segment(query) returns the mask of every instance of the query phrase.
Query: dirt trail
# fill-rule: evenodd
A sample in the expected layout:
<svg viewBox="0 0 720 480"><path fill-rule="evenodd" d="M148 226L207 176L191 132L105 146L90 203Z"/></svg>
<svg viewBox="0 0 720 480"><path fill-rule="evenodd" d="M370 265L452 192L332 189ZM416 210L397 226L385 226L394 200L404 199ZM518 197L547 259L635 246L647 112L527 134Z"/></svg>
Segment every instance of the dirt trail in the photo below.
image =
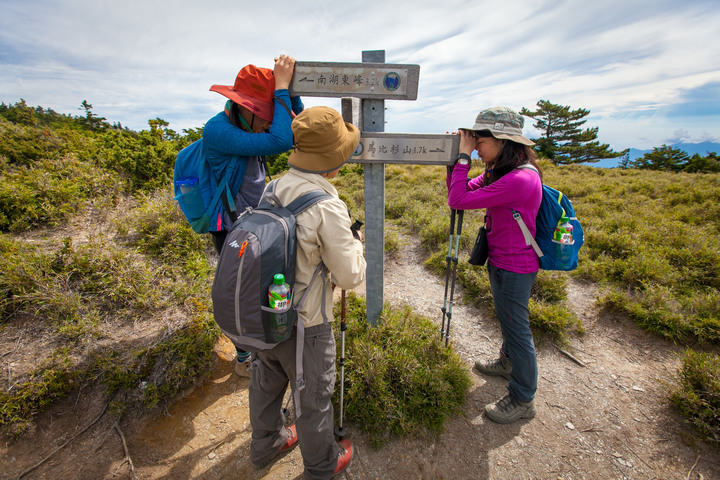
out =
<svg viewBox="0 0 720 480"><path fill-rule="evenodd" d="M394 442L377 451L371 449L365 437L350 424L347 434L357 450L352 465L340 478L357 479L655 479L720 479L720 454L706 445L690 445L689 426L666 405L666 392L679 363L680 348L641 331L628 322L597 315L594 287L571 282L570 303L586 327L586 335L573 339L568 349L584 366L577 364L551 344L538 345L539 385L536 401L537 418L508 425L493 424L482 415L483 406L505 394L506 382L500 378L485 378L473 372L474 382L462 415L447 422L444 435ZM248 381L232 375L233 347L225 340L217 347L218 363L209 380L188 392L166 411L149 418L136 418L127 413L116 429L107 413L41 466L22 477L28 479L77 479L130 478L130 459L137 479L302 479L302 460L298 449L262 470L253 469L249 459L250 428L247 409ZM17 441L0 446L0 478L16 478L99 417L105 404L96 392L79 392L76 397L66 399L37 421L37 427ZM423 256L419 246L406 239L397 259L386 262L385 299L397 304L404 303L439 323L444 284L421 266ZM475 358L496 355L501 335L495 319L461 302L462 289L458 290L453 311L451 341L471 370Z"/></svg>

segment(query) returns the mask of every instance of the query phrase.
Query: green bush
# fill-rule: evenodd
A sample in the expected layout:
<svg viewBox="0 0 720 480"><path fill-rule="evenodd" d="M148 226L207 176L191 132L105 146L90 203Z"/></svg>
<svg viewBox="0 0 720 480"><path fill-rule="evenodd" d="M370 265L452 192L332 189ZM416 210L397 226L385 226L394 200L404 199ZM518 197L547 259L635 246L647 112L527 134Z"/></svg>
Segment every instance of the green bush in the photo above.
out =
<svg viewBox="0 0 720 480"><path fill-rule="evenodd" d="M346 364L345 369L345 418L356 425L369 436L372 445L377 449L395 436L406 436L424 432L441 433L446 420L460 412L471 382L467 369L455 352L440 340L436 327L430 320L416 315L408 308L400 310L385 306L378 326L372 328L368 326L365 313L365 302L350 292L347 298ZM336 329L336 344L340 348L340 331ZM337 387L334 401L339 403L339 392ZM339 304L334 315L339 316Z"/></svg>
<svg viewBox="0 0 720 480"><path fill-rule="evenodd" d="M177 153L184 144L182 139L175 141L165 139L161 130L147 131L142 131L138 133L111 130L98 135L96 140L99 150L97 154L97 160L103 167L114 171L127 181L133 191L139 190L148 192L172 183L174 165Z"/></svg>
<svg viewBox="0 0 720 480"><path fill-rule="evenodd" d="M142 355L140 364L146 374L142 377L148 379L147 383L141 385L143 396L142 401L149 408L153 408L170 400L187 387L193 384L210 371L215 357L214 348L220 333L211 315L205 311L199 313L188 323L164 341L147 349Z"/></svg>
<svg viewBox="0 0 720 480"><path fill-rule="evenodd" d="M56 226L66 224L72 215L80 211L94 199L114 198L120 194L121 185L107 172L87 162L79 160L72 154L64 157L49 159L39 159L31 166L9 166L0 156L0 172L4 178L0 186L0 231L18 232L44 226Z"/></svg>
<svg viewBox="0 0 720 480"><path fill-rule="evenodd" d="M208 256L213 249L210 234L200 235L193 231L173 197L172 187L169 185L150 194L138 194L138 206L125 212L115 221L119 239L127 245L138 248L141 252L163 262L180 266L187 274L199 279L206 279L212 276L214 270L208 261Z"/></svg>
<svg viewBox="0 0 720 480"><path fill-rule="evenodd" d="M688 349L682 359L682 365L678 371L677 384L671 393L671 400L676 409L691 420L701 438L716 445L720 445L720 356L709 353L701 353Z"/></svg>
<svg viewBox="0 0 720 480"><path fill-rule="evenodd" d="M56 159L74 153L80 152L88 148L92 142L87 137L66 127L55 129L42 126L13 124L0 117L0 157L6 157L9 164L17 166L32 166L40 159Z"/></svg>
<svg viewBox="0 0 720 480"><path fill-rule="evenodd" d="M17 435L23 433L35 416L49 406L54 401L65 396L71 389L75 387L77 374L71 371L69 359L63 354L60 359L56 354L46 359L38 369L34 371L29 380L16 386L13 390L5 391L0 391L0 426L8 425L10 433Z"/></svg>
<svg viewBox="0 0 720 480"><path fill-rule="evenodd" d="M219 334L209 307L209 283L206 276L200 280L183 275L182 271L169 265L160 266L135 252L101 240L76 245L67 237L60 247L51 244L33 245L0 234L0 269L5 273L0 278L0 309L5 323L21 319L35 323L38 334L49 335L52 340L47 346L47 361L21 378L9 388L3 386L0 398L0 424L20 434L39 412L77 386L98 382L105 385L109 394L125 389L130 396L150 407L166 402L209 370L213 357L213 348ZM116 339L115 332L130 324L170 312L176 318L159 332L134 339Z"/></svg>
<svg viewBox="0 0 720 480"><path fill-rule="evenodd" d="M279 154L266 156L266 160L270 176L275 177L276 175L280 175L289 169L287 161L290 154L290 151Z"/></svg>

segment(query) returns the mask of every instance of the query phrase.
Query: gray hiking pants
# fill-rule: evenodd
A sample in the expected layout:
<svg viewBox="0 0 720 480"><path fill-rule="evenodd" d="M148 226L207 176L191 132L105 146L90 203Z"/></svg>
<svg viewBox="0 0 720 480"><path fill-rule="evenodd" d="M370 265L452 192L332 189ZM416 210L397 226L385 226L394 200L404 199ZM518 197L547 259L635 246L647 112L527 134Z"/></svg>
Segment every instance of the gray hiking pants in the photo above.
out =
<svg viewBox="0 0 720 480"><path fill-rule="evenodd" d="M339 450L334 436L332 396L336 379L335 367L336 349L331 325L327 323L305 329L303 360L305 387L300 393L301 415L296 420L298 440L305 468L303 477L309 480L331 479L336 468ZM286 440L281 432L283 421L281 411L283 399L290 380L296 379L296 329L290 338L268 351L260 352L255 355L252 365L252 373L249 390L249 406L251 426L253 430L250 451L252 462L259 463L271 457L281 448Z"/></svg>

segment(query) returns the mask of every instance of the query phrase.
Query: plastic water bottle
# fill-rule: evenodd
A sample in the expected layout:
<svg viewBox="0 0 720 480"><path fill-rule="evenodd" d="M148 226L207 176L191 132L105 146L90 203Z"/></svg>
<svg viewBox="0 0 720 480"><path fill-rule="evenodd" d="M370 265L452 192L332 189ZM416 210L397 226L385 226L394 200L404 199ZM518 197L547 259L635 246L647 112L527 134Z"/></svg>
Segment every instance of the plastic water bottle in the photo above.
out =
<svg viewBox="0 0 720 480"><path fill-rule="evenodd" d="M192 219L196 219L201 217L205 214L205 210L199 185L199 179L194 177L192 178L188 178L176 180L175 183L180 190L181 194L178 198L182 200L188 209L188 213Z"/></svg>
<svg viewBox="0 0 720 480"><path fill-rule="evenodd" d="M554 236L555 241L562 244L573 244L573 226L569 222L569 218L566 216L562 216L558 225L556 228Z"/></svg>
<svg viewBox="0 0 720 480"><path fill-rule="evenodd" d="M291 298L290 287L286 282L283 274L277 274L273 276L273 281L268 290L269 307L279 312L271 314L271 333L274 339L279 340L284 339L288 332L288 319L290 303Z"/></svg>
<svg viewBox="0 0 720 480"><path fill-rule="evenodd" d="M285 281L284 274L276 274L273 278L273 282L270 286L268 291L269 307L275 310L285 310L291 305L289 304L290 298L290 286Z"/></svg>
<svg viewBox="0 0 720 480"><path fill-rule="evenodd" d="M557 252L557 257L563 265L568 266L571 261L572 255L572 245L574 244L573 233L573 226L569 222L569 218L566 216L562 216L560 221L554 233L554 237L553 239L556 244Z"/></svg>

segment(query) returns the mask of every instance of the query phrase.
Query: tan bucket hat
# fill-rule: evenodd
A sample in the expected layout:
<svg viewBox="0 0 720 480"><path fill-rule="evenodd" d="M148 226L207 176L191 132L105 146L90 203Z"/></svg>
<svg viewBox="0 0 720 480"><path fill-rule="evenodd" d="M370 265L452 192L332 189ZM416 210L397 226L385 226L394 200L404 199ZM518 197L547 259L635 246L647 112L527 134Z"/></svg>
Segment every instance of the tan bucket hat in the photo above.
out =
<svg viewBox="0 0 720 480"><path fill-rule="evenodd" d="M521 115L507 107L493 107L481 111L476 118L475 125L471 128L460 128L463 130L470 130L475 131L488 130L494 138L510 140L529 146L536 144L522 135L522 129L524 125L524 119Z"/></svg>
<svg viewBox="0 0 720 480"><path fill-rule="evenodd" d="M360 134L358 128L350 123L344 121L340 113L330 107L319 106L306 109L296 116L292 122L291 127L294 137L294 146L287 162L293 167L304 172L315 173L324 173L333 171L343 165L350 157L357 147Z"/></svg>

